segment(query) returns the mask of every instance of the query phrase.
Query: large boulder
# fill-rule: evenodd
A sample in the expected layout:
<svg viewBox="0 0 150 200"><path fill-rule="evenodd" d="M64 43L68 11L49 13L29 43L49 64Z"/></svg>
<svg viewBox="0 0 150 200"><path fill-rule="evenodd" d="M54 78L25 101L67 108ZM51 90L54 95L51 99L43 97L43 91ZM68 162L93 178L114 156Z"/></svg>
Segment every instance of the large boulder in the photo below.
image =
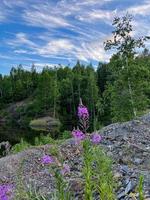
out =
<svg viewBox="0 0 150 200"><path fill-rule="evenodd" d="M59 119L51 118L53 117L45 116L47 117L43 117L36 119L35 119L30 122L30 126L33 130L42 131L50 132L53 135L51 136L55 136L55 133L59 131L60 126L60 122Z"/></svg>

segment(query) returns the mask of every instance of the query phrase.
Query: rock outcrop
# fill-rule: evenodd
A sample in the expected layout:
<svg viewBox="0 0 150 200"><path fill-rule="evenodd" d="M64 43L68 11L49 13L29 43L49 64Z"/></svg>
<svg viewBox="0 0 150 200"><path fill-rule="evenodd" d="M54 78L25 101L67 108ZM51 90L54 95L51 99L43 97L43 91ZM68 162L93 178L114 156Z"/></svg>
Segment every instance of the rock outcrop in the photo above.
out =
<svg viewBox="0 0 150 200"><path fill-rule="evenodd" d="M30 123L30 127L35 130L42 131L53 132L59 129L60 125L60 123L59 119L51 118L53 117L45 116L47 117L43 117L36 119L32 120Z"/></svg>
<svg viewBox="0 0 150 200"><path fill-rule="evenodd" d="M107 150L107 154L113 157L115 162L114 167L114 173L118 180L120 186L118 189L118 199L134 199L133 195L137 198L136 190L135 189L138 184L140 176L144 176L144 187L145 199L150 200L150 113L138 119L123 123L118 123L110 125L104 128L99 132L103 135L104 139L102 143Z"/></svg>
<svg viewBox="0 0 150 200"><path fill-rule="evenodd" d="M107 154L113 158L113 169L114 175L118 182L117 197L118 200L126 200L139 199L138 194L137 187L139 183L139 178L141 175L144 176L144 190L145 200L150 200L150 113L138 119L123 123L118 123L110 125L106 127L99 131L103 138L101 145L106 149ZM50 154L51 150L53 149L53 145L44 145L46 146L34 147L29 149L25 151L19 153L15 155L11 155L4 157L0 159L0 183L2 184L7 183L16 185L18 178L22 181L23 187L28 188L29 186L36 187L37 192L39 192L43 194L47 194L49 200L53 192L54 186L54 178L50 175L48 167L42 165L40 159L44 154ZM76 193L76 199L82 199L82 176L81 172L82 164L82 158L77 150L73 139L70 139L61 144L57 146L60 156L64 159L66 163L69 163L71 170L70 174L67 178L68 182L70 182L71 186Z"/></svg>

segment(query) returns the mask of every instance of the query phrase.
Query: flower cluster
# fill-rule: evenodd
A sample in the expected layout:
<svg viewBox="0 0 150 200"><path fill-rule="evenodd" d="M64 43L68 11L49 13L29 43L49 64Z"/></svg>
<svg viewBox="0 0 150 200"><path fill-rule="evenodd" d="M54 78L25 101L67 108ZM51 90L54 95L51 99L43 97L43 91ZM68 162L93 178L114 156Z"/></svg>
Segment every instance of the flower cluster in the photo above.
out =
<svg viewBox="0 0 150 200"><path fill-rule="evenodd" d="M101 142L102 138L100 134L96 133L95 132L92 136L92 143L95 144L99 144Z"/></svg>
<svg viewBox="0 0 150 200"><path fill-rule="evenodd" d="M54 162L54 161L53 157L48 155L44 155L41 159L41 163L44 164L50 164Z"/></svg>
<svg viewBox="0 0 150 200"><path fill-rule="evenodd" d="M78 108L78 115L79 119L84 119L89 118L89 113L87 107L83 105L79 105Z"/></svg>
<svg viewBox="0 0 150 200"><path fill-rule="evenodd" d="M48 155L44 155L41 159L41 163L45 165L47 164L51 164L53 163L57 164L55 162L53 157ZM60 173L63 175L69 174L70 173L70 169L69 165L65 164L64 163L61 167Z"/></svg>
<svg viewBox="0 0 150 200"><path fill-rule="evenodd" d="M85 139L85 135L82 131L78 130L73 130L72 133L73 137L77 140L80 141Z"/></svg>
<svg viewBox="0 0 150 200"><path fill-rule="evenodd" d="M6 184L2 185L0 185L0 200L8 200L11 198L9 198L12 192L12 185Z"/></svg>
<svg viewBox="0 0 150 200"><path fill-rule="evenodd" d="M83 105L82 100L81 98L80 101L78 108L78 115L80 122L79 120L79 124L81 128L83 131L82 133L82 131L78 129L76 131L75 128L72 132L73 137L75 138L77 142L81 142L80 141L85 139L86 137L85 135L86 131L88 128L89 113L87 107ZM94 133L92 136L91 141L94 144L99 144L101 142L102 138L98 133Z"/></svg>

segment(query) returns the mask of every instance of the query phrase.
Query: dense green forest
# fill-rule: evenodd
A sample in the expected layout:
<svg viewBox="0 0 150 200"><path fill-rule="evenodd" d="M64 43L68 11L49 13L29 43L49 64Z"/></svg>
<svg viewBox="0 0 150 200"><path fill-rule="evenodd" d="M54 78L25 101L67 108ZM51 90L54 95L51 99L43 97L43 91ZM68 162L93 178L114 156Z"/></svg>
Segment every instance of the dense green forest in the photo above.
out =
<svg viewBox="0 0 150 200"><path fill-rule="evenodd" d="M113 122L122 122L136 117L149 109L150 103L150 57L149 50L145 48L144 43L149 37L144 37L137 40L131 37L132 27L130 23L131 18L127 16L123 18L116 18L114 21L114 31L113 33L114 39L108 41L104 44L106 50L113 48L117 49L108 63L99 63L97 67L93 67L92 64L87 65L81 64L78 60L75 66L71 67L67 66L50 68L46 65L40 73L36 71L36 65L33 64L30 71L24 70L21 64L17 68L12 68L9 75L0 76L0 104L1 114L0 116L1 122L5 112L5 108L17 102L26 101L27 103L17 110L18 114L14 118L9 117L9 125L27 129L31 120L40 117L49 115L49 116L60 119L61 123L61 131L67 130L71 130L76 121L76 108L79 102L79 99L82 98L83 102L89 109L90 115L91 131L98 129L102 126L107 125ZM137 48L144 48L137 54Z"/></svg>

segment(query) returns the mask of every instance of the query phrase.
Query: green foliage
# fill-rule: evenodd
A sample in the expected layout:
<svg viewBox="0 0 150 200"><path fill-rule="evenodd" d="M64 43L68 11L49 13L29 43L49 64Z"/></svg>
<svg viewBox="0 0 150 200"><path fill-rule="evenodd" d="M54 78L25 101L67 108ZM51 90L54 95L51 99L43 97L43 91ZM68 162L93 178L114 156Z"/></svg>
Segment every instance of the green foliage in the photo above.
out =
<svg viewBox="0 0 150 200"><path fill-rule="evenodd" d="M94 170L94 176L97 180L94 184L95 189L99 192L100 196L100 199L103 200L109 199L114 200L116 199L115 194L115 190L116 184L113 179L112 168L112 162L110 158L106 156L106 155L103 149L99 147L95 147L93 150L93 159L95 163L96 166Z"/></svg>
<svg viewBox="0 0 150 200"><path fill-rule="evenodd" d="M139 193L139 200L144 200L144 196L143 187L144 180L144 176L141 175L139 181L138 191Z"/></svg>
<svg viewBox="0 0 150 200"><path fill-rule="evenodd" d="M50 155L58 157L59 155L59 150L57 145L54 145L50 147L49 151Z"/></svg>
<svg viewBox="0 0 150 200"><path fill-rule="evenodd" d="M110 103L112 119L114 121L123 121L131 119L137 116L141 111L146 110L149 104L149 100L145 92L148 88L148 84L150 77L150 71L147 65L141 66L139 60L135 56L137 48L144 47L144 42L150 38L148 37L144 37L137 39L133 38L131 32L132 34L132 27L131 23L132 17L128 14L121 18L115 18L113 24L114 28L113 35L113 40L108 40L105 44L105 51L110 49L115 48L117 51L116 55L113 55L110 61L109 65L112 73L111 78L108 82L108 86L107 88L110 94Z"/></svg>
<svg viewBox="0 0 150 200"><path fill-rule="evenodd" d="M72 198L71 199L71 194L69 190L68 186L65 180L64 179L64 178L61 174L61 173L56 170L55 171L55 175L54 175L56 183L56 199L61 200L71 200Z"/></svg>
<svg viewBox="0 0 150 200"><path fill-rule="evenodd" d="M84 164L83 173L85 180L85 192L84 190L85 198L87 200L92 200L93 198L93 180L92 182L93 168L92 170L93 159L92 150L90 146L90 142L89 140L85 140L83 143L83 154Z"/></svg>
<svg viewBox="0 0 150 200"><path fill-rule="evenodd" d="M17 153L22 151L28 149L31 145L28 143L23 139L21 139L20 143L14 145L11 150L12 153Z"/></svg>
<svg viewBox="0 0 150 200"><path fill-rule="evenodd" d="M43 135L42 133L39 137L35 137L34 145L37 146L49 144L55 144L55 140L50 137L52 136L48 135Z"/></svg>
<svg viewBox="0 0 150 200"><path fill-rule="evenodd" d="M62 139L68 139L72 137L71 134L71 132L66 130L62 132L61 140Z"/></svg>
<svg viewBox="0 0 150 200"><path fill-rule="evenodd" d="M45 135L41 134L39 137L35 137L34 142L34 146L46 145L47 144L56 144L56 141L55 140L50 137L50 135L43 136ZM32 146L30 145L32 144L30 144L26 141L23 139L21 139L20 143L15 144L12 148L11 151L13 153L17 153L27 149ZM59 141L57 141L57 142L61 142Z"/></svg>
<svg viewBox="0 0 150 200"><path fill-rule="evenodd" d="M83 173L85 180L85 199L88 200L94 200L94 193L98 193L101 200L104 200L109 199L114 200L116 199L115 192L116 184L113 178L112 169L112 162L110 158L106 156L106 155L103 149L99 146L92 146L89 140L85 140L83 143L83 156L84 162Z"/></svg>

